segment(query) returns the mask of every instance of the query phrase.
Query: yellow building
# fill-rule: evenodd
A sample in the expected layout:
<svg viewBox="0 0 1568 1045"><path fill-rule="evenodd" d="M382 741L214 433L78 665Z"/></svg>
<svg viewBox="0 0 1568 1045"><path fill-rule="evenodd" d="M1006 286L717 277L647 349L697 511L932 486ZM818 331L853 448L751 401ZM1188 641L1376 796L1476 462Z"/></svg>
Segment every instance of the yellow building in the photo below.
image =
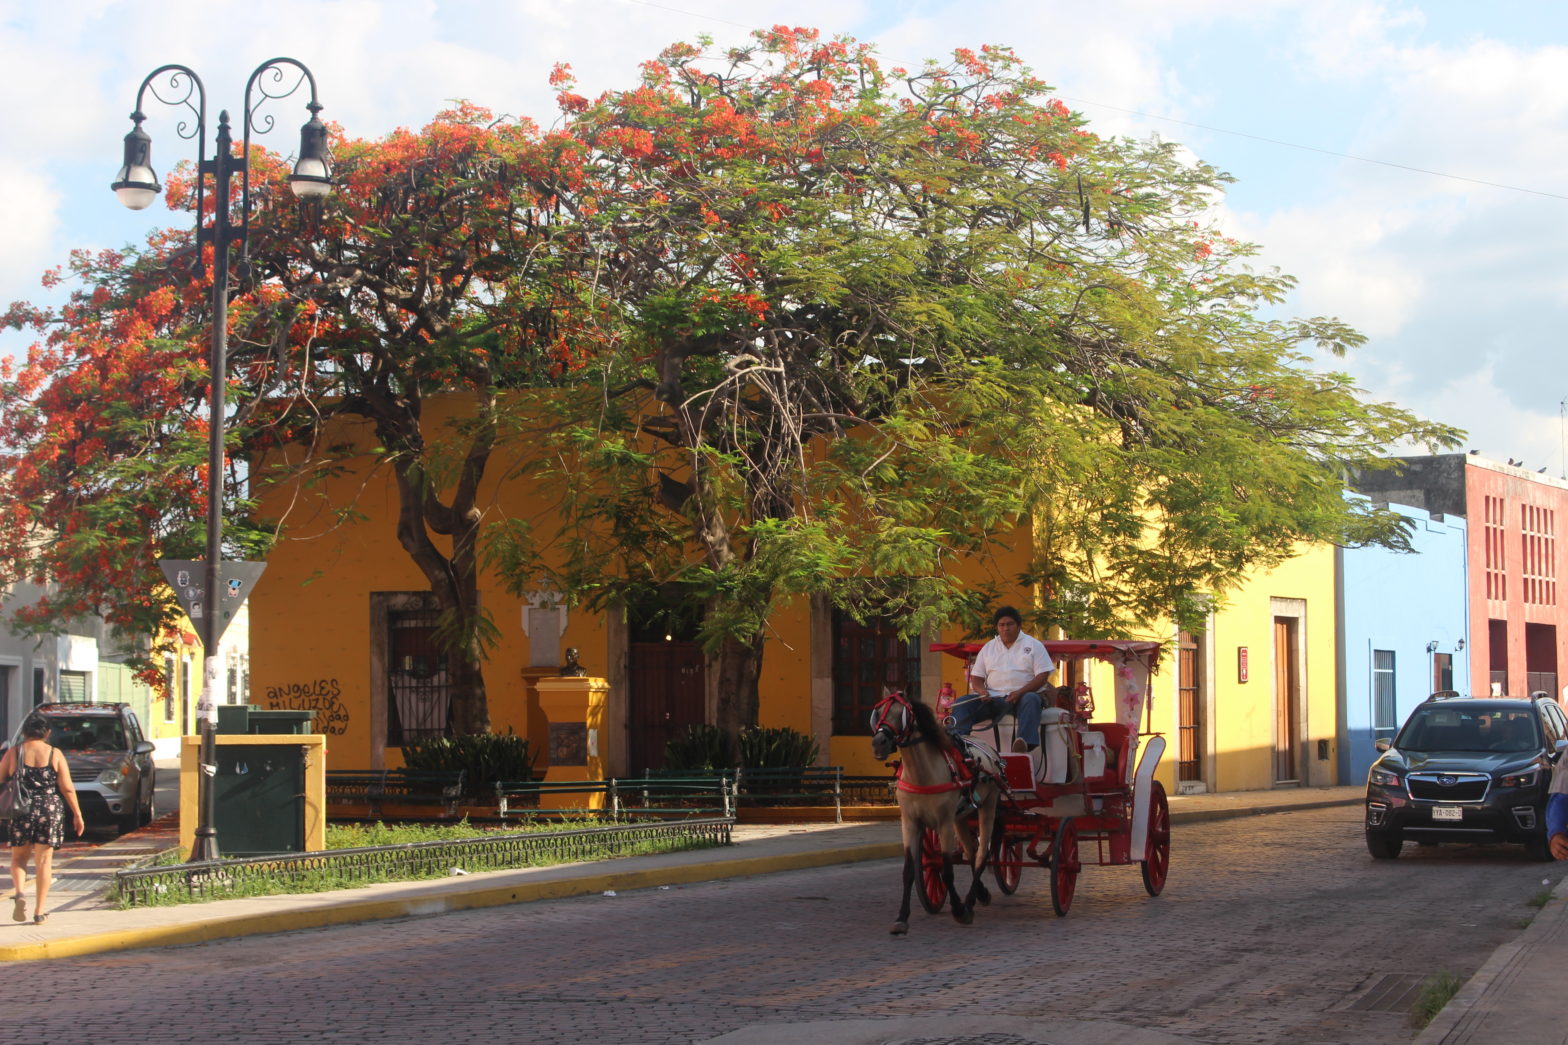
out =
<svg viewBox="0 0 1568 1045"><path fill-rule="evenodd" d="M1170 744L1161 777L1174 792L1255 790L1284 786L1326 786L1337 782L1335 575L1333 547L1323 545L1303 548L1297 556L1269 572L1261 572L1227 595L1202 633L1175 636L1154 687L1153 729L1166 734Z"/></svg>
<svg viewBox="0 0 1568 1045"><path fill-rule="evenodd" d="M157 747L157 758L178 758L181 738L197 733L197 708L204 679L205 659L198 631L182 612L172 634L172 649L162 654L163 695L152 694L142 719L144 731ZM219 673L221 688L217 703L246 703L249 689L249 608L242 605L222 637L220 652L224 662Z"/></svg>
<svg viewBox="0 0 1568 1045"><path fill-rule="evenodd" d="M343 770L400 766L403 740L445 732L450 702L427 583L396 538L397 494L390 470L349 469L269 491L262 510L286 521L285 537L269 555L267 571L251 596L251 703L270 708L315 710L315 731L327 733L329 765ZM1292 561L1231 598L1197 646L1196 656L1163 658L1149 726L1166 734L1170 747L1158 777L1176 791L1178 737L1189 737L1198 753L1182 771L1189 787L1229 790L1272 787L1281 782L1323 783L1334 758L1333 565L1327 548ZM604 726L585 739L610 775L639 775L662 766L664 745L691 724L713 721L716 697L694 637L695 615L672 590L665 599L600 615L562 606L549 590L511 595L493 578L484 578L480 598L501 636L483 670L493 730L523 733L548 765L551 727L540 710L535 680L558 673L567 647L577 648L582 667L610 683ZM760 725L791 727L818 739L821 761L860 775L886 771L870 754L868 715L886 685L915 688L932 701L944 680L964 691L963 662L928 650L930 642L964 639L956 632L901 641L889 630L862 626L834 612L824 598L777 605L770 625L760 683ZM493 466L478 503L488 518L540 518L550 509L540 492L524 481L500 485L494 477L515 469ZM1028 533L1021 533L972 577L1009 591L1003 580L1025 572L1030 556ZM371 426L342 423L332 436L336 444L375 446ZM1111 693L1108 669L1097 667L1086 674L1093 685ZM1031 593L1014 587L1008 600L1027 609ZM1246 682L1235 673L1239 649L1249 658ZM1177 691L1186 685L1190 716L1182 716ZM1328 761L1320 761L1319 739L1328 741ZM441 406L425 403L427 424ZM1140 637L1173 641L1169 631Z"/></svg>

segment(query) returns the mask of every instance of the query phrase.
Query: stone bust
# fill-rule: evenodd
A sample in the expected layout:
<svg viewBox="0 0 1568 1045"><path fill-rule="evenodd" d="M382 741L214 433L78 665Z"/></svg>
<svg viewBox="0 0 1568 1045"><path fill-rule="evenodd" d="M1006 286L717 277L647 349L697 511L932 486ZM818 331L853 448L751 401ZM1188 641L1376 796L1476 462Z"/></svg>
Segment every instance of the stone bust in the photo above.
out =
<svg viewBox="0 0 1568 1045"><path fill-rule="evenodd" d="M559 677L586 677L588 673L578 662L579 652L576 647L568 647L565 652L565 662L559 673Z"/></svg>

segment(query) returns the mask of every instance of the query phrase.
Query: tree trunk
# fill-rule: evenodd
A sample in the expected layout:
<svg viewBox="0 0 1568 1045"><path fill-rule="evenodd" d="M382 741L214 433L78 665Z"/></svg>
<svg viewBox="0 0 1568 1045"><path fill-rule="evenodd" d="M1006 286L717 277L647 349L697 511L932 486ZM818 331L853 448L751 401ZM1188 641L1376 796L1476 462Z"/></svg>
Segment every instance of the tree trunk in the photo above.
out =
<svg viewBox="0 0 1568 1045"><path fill-rule="evenodd" d="M758 720L759 702L758 685L763 658L763 637L760 633L748 640L725 638L717 650L709 654L707 667L714 677L717 695L715 725L733 738L742 727L756 725Z"/></svg>
<svg viewBox="0 0 1568 1045"><path fill-rule="evenodd" d="M480 622L476 547L480 516L473 510L470 484L462 483L452 508L439 504L427 487L427 479L419 465L411 461L395 466L399 496L398 539L427 579L437 609L458 622L462 639L446 648L452 691L452 727L457 735L489 733L491 726L483 669L483 650L477 627ZM450 557L443 555L430 538L431 528L451 536L453 551Z"/></svg>

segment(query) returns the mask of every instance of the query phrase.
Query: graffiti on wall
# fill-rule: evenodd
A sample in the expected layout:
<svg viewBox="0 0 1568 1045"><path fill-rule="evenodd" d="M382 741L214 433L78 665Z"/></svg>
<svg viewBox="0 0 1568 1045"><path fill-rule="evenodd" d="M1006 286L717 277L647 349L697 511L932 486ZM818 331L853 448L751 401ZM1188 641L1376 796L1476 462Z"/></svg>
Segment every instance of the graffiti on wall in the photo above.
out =
<svg viewBox="0 0 1568 1045"><path fill-rule="evenodd" d="M265 693L266 706L272 709L291 710L310 710L315 712L312 727L313 731L339 737L346 732L350 719L349 713L342 703L340 683L335 677L268 687Z"/></svg>

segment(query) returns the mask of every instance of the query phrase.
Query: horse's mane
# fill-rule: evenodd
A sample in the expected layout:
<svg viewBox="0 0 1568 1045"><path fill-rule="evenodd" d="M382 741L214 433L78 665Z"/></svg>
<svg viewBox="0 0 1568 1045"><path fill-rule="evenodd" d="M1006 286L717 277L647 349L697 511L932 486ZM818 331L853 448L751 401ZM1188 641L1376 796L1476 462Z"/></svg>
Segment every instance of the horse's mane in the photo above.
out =
<svg viewBox="0 0 1568 1045"><path fill-rule="evenodd" d="M947 729L940 725L933 710L919 699L910 699L909 704L914 714L920 733L940 748L950 750L956 750L956 745Z"/></svg>

